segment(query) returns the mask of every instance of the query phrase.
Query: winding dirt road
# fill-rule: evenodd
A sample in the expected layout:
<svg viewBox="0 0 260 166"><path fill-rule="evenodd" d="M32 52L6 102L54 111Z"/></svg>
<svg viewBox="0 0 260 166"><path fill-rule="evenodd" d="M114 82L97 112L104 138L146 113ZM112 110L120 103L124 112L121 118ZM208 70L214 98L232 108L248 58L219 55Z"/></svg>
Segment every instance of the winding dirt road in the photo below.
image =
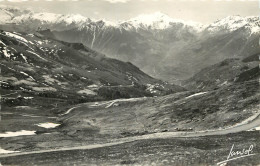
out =
<svg viewBox="0 0 260 166"><path fill-rule="evenodd" d="M33 154L38 154L52 152L70 151L73 150L83 150L99 148L112 146L135 141L142 140L150 139L167 138L188 137L196 137L214 135L223 135L231 133L235 133L252 129L252 128L259 127L260 125L260 115L258 112L258 115L254 119L247 123L225 129L213 130L208 131L190 132L170 132L156 133L139 136L135 136L113 140L113 142L100 144L87 145L83 146L73 147L69 147L57 149L45 150L34 151L28 152L22 152L7 154L0 155L0 158L4 158L13 156L17 156ZM106 104L110 105L112 103L108 102ZM113 103L116 101L110 101Z"/></svg>

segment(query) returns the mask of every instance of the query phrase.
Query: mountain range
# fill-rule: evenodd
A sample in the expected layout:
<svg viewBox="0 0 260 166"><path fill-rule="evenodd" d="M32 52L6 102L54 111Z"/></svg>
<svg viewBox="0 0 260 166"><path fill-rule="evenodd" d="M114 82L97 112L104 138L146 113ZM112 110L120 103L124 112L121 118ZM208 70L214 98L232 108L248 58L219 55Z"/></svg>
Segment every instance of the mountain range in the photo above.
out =
<svg viewBox="0 0 260 166"><path fill-rule="evenodd" d="M186 21L179 19L174 19L165 14L158 12L152 14L142 15L126 21L115 22L111 22L104 20L96 20L84 17L80 15L66 15L50 13L38 13L28 10L22 10L11 7L2 6L0 11L1 15L0 29L22 32L34 32L38 30L43 30L50 29L57 39L73 43L81 43L92 49L107 55L109 57L132 63L148 74L156 78L180 84L185 80L190 78L204 68L215 64L227 59L232 58L242 59L259 52L259 39L260 25L259 18L255 16L250 17L232 16L227 17L206 25L190 21Z"/></svg>

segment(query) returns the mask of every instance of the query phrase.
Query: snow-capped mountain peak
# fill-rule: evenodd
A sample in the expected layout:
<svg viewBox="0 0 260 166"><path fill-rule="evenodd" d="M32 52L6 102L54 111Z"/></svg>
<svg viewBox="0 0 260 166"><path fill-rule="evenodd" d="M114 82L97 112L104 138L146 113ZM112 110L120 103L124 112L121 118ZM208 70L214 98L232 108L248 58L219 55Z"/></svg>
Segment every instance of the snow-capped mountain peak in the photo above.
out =
<svg viewBox="0 0 260 166"><path fill-rule="evenodd" d="M230 32L234 31L240 28L245 27L251 30L251 33L259 33L260 29L260 24L259 17L253 16L246 17L242 17L237 15L233 16L229 16L225 18L215 21L215 22L208 25L207 28L208 31L213 32L221 30L226 30Z"/></svg>
<svg viewBox="0 0 260 166"><path fill-rule="evenodd" d="M63 23L70 24L74 23L77 24L82 23L89 22L89 19L78 14L72 14L66 15L50 13L31 13L23 15L14 18L15 23L16 22L20 22L30 20L37 20L44 23Z"/></svg>
<svg viewBox="0 0 260 166"><path fill-rule="evenodd" d="M34 28L41 27L43 28L62 29L62 30L75 28L80 29L88 28L95 29L95 27L104 28L116 28L127 30L133 30L135 31L139 29L152 30L163 30L169 28L173 28L189 30L190 32L199 33L205 30L211 33L214 33L219 31L223 31L231 32L243 27L249 30L250 33L259 33L260 29L259 17L253 17L229 16L228 17L218 20L213 23L207 25L203 25L199 23L180 19L176 19L172 18L166 14L160 12L156 12L151 14L142 14L134 18L130 19L126 21L117 22L113 22L102 19L102 20L91 19L78 14L69 14L67 15L42 12L43 13L39 13L26 9L20 9L12 7L4 6L0 5L0 24L7 24L14 23L18 25L30 25Z"/></svg>
<svg viewBox="0 0 260 166"><path fill-rule="evenodd" d="M179 19L174 19L167 15L163 13L159 12L154 12L156 13L148 14L143 14L129 20L121 23L121 26L127 27L129 28L127 29L132 28L139 29L137 28L155 29L165 29L175 24L180 24L184 26L195 27L193 28L197 30L201 29L202 25L199 23L198 23L191 21L186 21Z"/></svg>
<svg viewBox="0 0 260 166"><path fill-rule="evenodd" d="M43 12L34 12L30 10L20 10L14 7L2 6L0 6L0 24L12 23L19 24L35 24L35 26L48 26L50 25L52 27L59 24L65 26L69 26L73 28L78 28L80 29L85 27L89 25L102 27L105 26L111 26L115 27L119 25L116 23L105 20L101 20L91 19L87 17L83 16L79 14L66 14L68 15Z"/></svg>
<svg viewBox="0 0 260 166"><path fill-rule="evenodd" d="M12 19L17 16L23 15L31 12L28 10L20 9L16 7L11 7L3 5L0 5L0 23L3 24L8 23L12 23Z"/></svg>
<svg viewBox="0 0 260 166"><path fill-rule="evenodd" d="M229 16L225 18L224 19L218 20L211 24L210 25L214 30L214 27L221 27L225 28L230 29L230 31L236 30L236 29L241 27L245 25L246 23L247 25L247 21L243 18L239 16Z"/></svg>
<svg viewBox="0 0 260 166"><path fill-rule="evenodd" d="M128 22L130 22L134 24L134 23L138 24L151 25L155 22L162 22L167 23L172 22L172 18L167 15L160 12L156 12L152 14L143 14L129 20Z"/></svg>
<svg viewBox="0 0 260 166"><path fill-rule="evenodd" d="M63 18L68 24L76 23L87 22L89 21L89 19L79 14L71 14L69 15L64 15Z"/></svg>

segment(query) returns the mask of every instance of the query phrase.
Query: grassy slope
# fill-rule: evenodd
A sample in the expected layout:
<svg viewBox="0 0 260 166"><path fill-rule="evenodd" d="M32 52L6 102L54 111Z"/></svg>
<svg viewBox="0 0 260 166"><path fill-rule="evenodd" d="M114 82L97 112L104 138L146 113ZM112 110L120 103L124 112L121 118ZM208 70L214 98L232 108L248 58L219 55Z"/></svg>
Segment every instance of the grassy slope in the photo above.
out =
<svg viewBox="0 0 260 166"><path fill-rule="evenodd" d="M137 101L130 101L126 102L122 101L116 102L108 108L106 108L109 104L97 106L82 105L69 115L68 115L60 119L63 124L62 129L70 135L78 136L84 139L88 139L96 137L120 137L143 134L164 131L192 130L196 131L223 128L235 125L245 120L258 112L260 94L256 90L259 86L258 81L243 84L236 84L223 87L217 90L208 91L207 93L196 96L191 96L192 92L183 92L162 97L154 98L149 98Z"/></svg>
<svg viewBox="0 0 260 166"><path fill-rule="evenodd" d="M2 164L11 165L38 165L42 164L55 165L116 165L158 165L162 166L199 165L213 165L226 159L233 144L235 146L234 150L248 149L250 145L253 145L253 150L254 156L247 157L228 162L227 166L246 165L256 165L260 164L259 155L260 132L242 132L237 134L218 136L211 136L195 138L183 138L155 139L138 141L102 148L87 150L76 150L61 152L56 152L30 155L14 157L4 158L1 159Z"/></svg>
<svg viewBox="0 0 260 166"><path fill-rule="evenodd" d="M255 79L258 77L260 72L258 64L259 59L258 61L259 52L258 54L254 54L243 59L239 59L235 58L227 59L221 62L211 66L203 69L199 72L189 79L183 82L183 86L184 86L189 89L196 89L201 90L216 89L224 85L229 85L233 83L234 82L241 82L250 80Z"/></svg>

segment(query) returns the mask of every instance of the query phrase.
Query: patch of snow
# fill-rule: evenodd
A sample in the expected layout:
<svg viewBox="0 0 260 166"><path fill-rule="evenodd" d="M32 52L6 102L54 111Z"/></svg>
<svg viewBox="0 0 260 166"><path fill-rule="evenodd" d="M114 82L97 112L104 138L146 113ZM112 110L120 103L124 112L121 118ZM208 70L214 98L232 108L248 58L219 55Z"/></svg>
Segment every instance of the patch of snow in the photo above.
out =
<svg viewBox="0 0 260 166"><path fill-rule="evenodd" d="M33 87L31 88L35 91L41 91L39 92L48 91L56 91L58 90L52 87Z"/></svg>
<svg viewBox="0 0 260 166"><path fill-rule="evenodd" d="M35 97L23 97L23 98L28 100L29 99L33 99Z"/></svg>
<svg viewBox="0 0 260 166"><path fill-rule="evenodd" d="M22 71L20 73L24 75L29 77L30 78L35 81L35 79L33 77Z"/></svg>
<svg viewBox="0 0 260 166"><path fill-rule="evenodd" d="M29 41L30 44L35 44L33 42Z"/></svg>
<svg viewBox="0 0 260 166"><path fill-rule="evenodd" d="M35 41L40 45L42 45L44 43L41 41Z"/></svg>
<svg viewBox="0 0 260 166"><path fill-rule="evenodd" d="M187 97L185 97L185 99L192 98L193 97L202 95L207 93L209 92L198 92L200 93L196 93Z"/></svg>
<svg viewBox="0 0 260 166"><path fill-rule="evenodd" d="M59 81L53 78L49 75L45 75L41 76L45 79L45 83L46 82L49 84L53 84L57 82L58 84L59 82Z"/></svg>
<svg viewBox="0 0 260 166"><path fill-rule="evenodd" d="M4 45L5 46L7 45L0 40L0 43Z"/></svg>
<svg viewBox="0 0 260 166"><path fill-rule="evenodd" d="M26 73L22 71L20 73L24 75L29 77L30 76Z"/></svg>
<svg viewBox="0 0 260 166"><path fill-rule="evenodd" d="M35 132L37 131L33 131L21 130L22 131L10 132L0 133L0 137L13 137L20 136L31 135L35 135Z"/></svg>
<svg viewBox="0 0 260 166"><path fill-rule="evenodd" d="M16 34L8 32L4 32L4 35L9 37L14 38L18 40L23 42L28 43L28 41L24 38Z"/></svg>
<svg viewBox="0 0 260 166"><path fill-rule="evenodd" d="M27 34L27 36L32 37L34 37L34 34Z"/></svg>
<svg viewBox="0 0 260 166"><path fill-rule="evenodd" d="M84 89L77 92L77 93L81 94L92 95L97 95L97 93L91 90L87 89Z"/></svg>
<svg viewBox="0 0 260 166"><path fill-rule="evenodd" d="M43 58L39 55L34 52L28 50L26 51L34 55L35 55L41 59L45 61L47 61L47 60Z"/></svg>
<svg viewBox="0 0 260 166"><path fill-rule="evenodd" d="M25 60L26 63L28 63L27 58L21 53L20 52L21 57Z"/></svg>
<svg viewBox="0 0 260 166"><path fill-rule="evenodd" d="M16 153L21 151L13 151L2 149L0 146L0 154Z"/></svg>
<svg viewBox="0 0 260 166"><path fill-rule="evenodd" d="M90 85L89 84L88 88L98 88L98 85L94 84Z"/></svg>
<svg viewBox="0 0 260 166"><path fill-rule="evenodd" d="M150 92L151 93L155 93L158 91L154 88L158 87L158 85L147 84L147 86L146 90Z"/></svg>
<svg viewBox="0 0 260 166"><path fill-rule="evenodd" d="M5 57L10 58L11 55L7 53L7 50L2 50L5 56Z"/></svg>
<svg viewBox="0 0 260 166"><path fill-rule="evenodd" d="M54 128L60 125L60 124L53 123L49 122L45 122L47 123L41 123L37 124L37 126L45 128Z"/></svg>
<svg viewBox="0 0 260 166"><path fill-rule="evenodd" d="M21 35L21 34L17 32L12 32L17 35Z"/></svg>
<svg viewBox="0 0 260 166"><path fill-rule="evenodd" d="M3 35L13 38L14 38L25 43L28 43L28 41L24 38L16 34L9 32L4 32Z"/></svg>
<svg viewBox="0 0 260 166"><path fill-rule="evenodd" d="M31 81L25 80L18 80L13 83L11 84L15 85L19 85L23 84L28 85L37 85L37 83Z"/></svg>
<svg viewBox="0 0 260 166"><path fill-rule="evenodd" d="M255 34L260 33L260 27L256 25L257 26L253 26L251 29L251 34Z"/></svg>

